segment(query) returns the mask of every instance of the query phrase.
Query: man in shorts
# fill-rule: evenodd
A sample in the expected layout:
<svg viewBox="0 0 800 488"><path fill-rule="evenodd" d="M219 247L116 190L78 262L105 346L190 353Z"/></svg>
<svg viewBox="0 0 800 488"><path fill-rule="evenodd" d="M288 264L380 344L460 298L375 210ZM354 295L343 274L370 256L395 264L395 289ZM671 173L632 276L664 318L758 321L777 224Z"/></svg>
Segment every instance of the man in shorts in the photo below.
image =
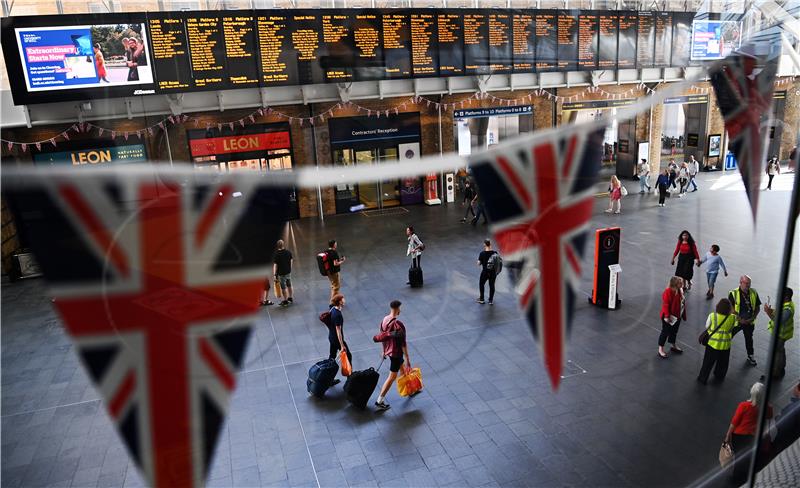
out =
<svg viewBox="0 0 800 488"><path fill-rule="evenodd" d="M381 389L375 405L381 412L389 409L390 405L385 402L385 397L393 383L396 379L405 359L407 365L411 365L406 340L406 332L404 324L397 319L400 314L401 301L395 300L390 303L390 313L382 320L380 333L373 337L373 342L381 342L383 347L383 356L390 358L390 373L383 385Z"/></svg>
<svg viewBox="0 0 800 488"><path fill-rule="evenodd" d="M285 245L283 240L277 240L277 248L273 258L273 274L278 282L283 299L279 304L284 307L293 303L293 293L291 279L291 272L293 260L292 254L289 250L285 249Z"/></svg>

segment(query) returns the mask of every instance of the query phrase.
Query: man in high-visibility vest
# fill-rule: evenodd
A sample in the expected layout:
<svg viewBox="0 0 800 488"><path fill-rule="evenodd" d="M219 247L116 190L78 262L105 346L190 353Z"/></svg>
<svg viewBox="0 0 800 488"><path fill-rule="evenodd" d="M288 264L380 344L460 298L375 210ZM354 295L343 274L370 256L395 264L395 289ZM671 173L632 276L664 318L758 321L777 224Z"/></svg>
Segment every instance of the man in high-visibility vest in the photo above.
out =
<svg viewBox="0 0 800 488"><path fill-rule="evenodd" d="M753 366L757 365L754 355L753 336L755 321L761 307L761 302L756 290L751 288L751 278L746 275L741 275L739 283L739 287L730 292L728 298L734 307L734 312L737 317L737 324L733 331L734 337L740 330L744 333L747 355L747 362Z"/></svg>
<svg viewBox="0 0 800 488"><path fill-rule="evenodd" d="M794 322L794 313L795 309L792 300L793 290L788 287L784 289L782 304L781 326L778 332L778 339L775 354L775 360L772 375L776 378L782 378L785 374L786 358L785 343L793 337ZM775 311L769 303L764 305L764 311L770 317L768 329L772 334L776 333L774 329Z"/></svg>

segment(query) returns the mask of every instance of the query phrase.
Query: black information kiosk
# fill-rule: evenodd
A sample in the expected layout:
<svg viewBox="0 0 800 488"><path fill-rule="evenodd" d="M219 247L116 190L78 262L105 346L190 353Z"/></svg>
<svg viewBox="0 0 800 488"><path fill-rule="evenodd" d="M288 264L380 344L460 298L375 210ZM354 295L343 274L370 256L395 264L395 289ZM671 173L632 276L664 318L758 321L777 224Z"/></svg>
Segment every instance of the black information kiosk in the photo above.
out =
<svg viewBox="0 0 800 488"><path fill-rule="evenodd" d="M621 227L612 227L596 230L595 241L595 259L593 288L592 295L589 300L592 304L609 309L618 309L621 303L617 292L618 288L619 274L621 270L619 262L621 235Z"/></svg>

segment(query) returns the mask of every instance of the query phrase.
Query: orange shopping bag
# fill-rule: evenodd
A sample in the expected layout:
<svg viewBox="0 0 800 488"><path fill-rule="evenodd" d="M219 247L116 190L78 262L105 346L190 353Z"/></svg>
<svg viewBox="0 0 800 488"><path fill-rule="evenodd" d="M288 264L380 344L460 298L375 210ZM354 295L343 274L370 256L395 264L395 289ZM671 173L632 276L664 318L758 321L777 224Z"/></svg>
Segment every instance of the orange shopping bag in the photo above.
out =
<svg viewBox="0 0 800 488"><path fill-rule="evenodd" d="M341 367L341 371L343 376L349 376L352 372L352 367L348 358L347 354L345 350L341 350L339 355Z"/></svg>
<svg viewBox="0 0 800 488"><path fill-rule="evenodd" d="M419 367L412 368L408 367L403 369L403 375L398 378L397 383L398 394L403 397L411 396L419 392L423 389L423 385L421 371Z"/></svg>

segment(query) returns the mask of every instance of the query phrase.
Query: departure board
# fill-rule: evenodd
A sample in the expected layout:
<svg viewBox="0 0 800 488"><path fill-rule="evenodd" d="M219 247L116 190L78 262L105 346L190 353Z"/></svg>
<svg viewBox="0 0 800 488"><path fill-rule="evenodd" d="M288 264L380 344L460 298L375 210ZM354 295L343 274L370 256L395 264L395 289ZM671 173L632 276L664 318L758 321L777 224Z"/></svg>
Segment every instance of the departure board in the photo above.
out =
<svg viewBox="0 0 800 488"><path fill-rule="evenodd" d="M636 13L629 14L619 13L618 58L617 63L618 69L631 69L636 67L637 43L638 38L637 34L638 16Z"/></svg>
<svg viewBox="0 0 800 488"><path fill-rule="evenodd" d="M222 24L227 66L225 73L226 81L230 88L242 88L254 86L258 86L259 82L258 59L258 46L257 42L255 17L251 15L227 15L222 16Z"/></svg>
<svg viewBox="0 0 800 488"><path fill-rule="evenodd" d="M489 53L490 71L494 74L502 74L511 72L513 63L512 50L512 39L513 33L512 16L507 12L496 12L492 11L489 15L488 26L489 24Z"/></svg>
<svg viewBox="0 0 800 488"><path fill-rule="evenodd" d="M449 11L441 10L437 16L438 50L440 76L459 76L464 74L463 24L461 13L456 10Z"/></svg>
<svg viewBox="0 0 800 488"><path fill-rule="evenodd" d="M473 10L467 10L463 15L463 34L464 54L465 74L469 75L482 74L489 74L489 45L488 18L487 14Z"/></svg>
<svg viewBox="0 0 800 488"><path fill-rule="evenodd" d="M673 27L672 12L655 12L655 20L654 64L655 67L666 67L670 66L673 47L672 43Z"/></svg>
<svg viewBox="0 0 800 488"><path fill-rule="evenodd" d="M311 84L322 83L326 81L321 61L322 55L322 39L320 18L317 11L309 10L290 12L292 29L291 34L290 55L296 65L289 67L290 80L297 78L296 84Z"/></svg>
<svg viewBox="0 0 800 488"><path fill-rule="evenodd" d="M639 21L637 41L637 68L646 68L653 67L654 62L655 40L655 15L651 12L639 12Z"/></svg>
<svg viewBox="0 0 800 488"><path fill-rule="evenodd" d="M580 14L578 18L578 69L583 70L593 70L597 68L598 62L598 46L599 24L599 14L593 13Z"/></svg>
<svg viewBox="0 0 800 488"><path fill-rule="evenodd" d="M411 59L411 32L408 13L391 9L382 12L382 43L384 59L385 78L408 78L412 76Z"/></svg>
<svg viewBox="0 0 800 488"><path fill-rule="evenodd" d="M353 37L350 22L350 16L346 13L331 13L327 10L323 10L321 15L322 47L323 55L319 59L325 74L326 82L337 82L353 80L353 67L356 63L354 57Z"/></svg>
<svg viewBox="0 0 800 488"><path fill-rule="evenodd" d="M354 50L354 58L355 64L353 69L355 80L375 80L384 79L385 70L383 63L383 58L381 34L382 19L379 11L373 10L366 10L351 13L351 21Z"/></svg>
<svg viewBox="0 0 800 488"><path fill-rule="evenodd" d="M617 14L612 12L602 12L599 16L599 44L598 69L615 69L617 65L618 37L619 18Z"/></svg>
<svg viewBox="0 0 800 488"><path fill-rule="evenodd" d="M266 86L277 85L286 85L296 83L296 77L291 76L295 71L295 58L291 50L291 35L289 11L274 10L267 15L257 17L257 33L260 50L260 77L262 84Z"/></svg>
<svg viewBox="0 0 800 488"><path fill-rule="evenodd" d="M535 65L536 71L553 71L557 69L557 45L558 23L558 15L556 10L551 11L536 11L535 18Z"/></svg>
<svg viewBox="0 0 800 488"><path fill-rule="evenodd" d="M578 55L578 36L579 32L578 15L567 11L559 11L558 18L558 30L557 35L558 45L557 49L558 65L559 70L575 71L577 67Z"/></svg>
<svg viewBox="0 0 800 488"><path fill-rule="evenodd" d="M419 13L414 13L410 14L411 28L412 60L412 67L414 76L438 76L439 71L438 62L438 57L436 52L437 36L436 16L434 11L428 12L424 11Z"/></svg>
<svg viewBox="0 0 800 488"><path fill-rule="evenodd" d="M672 57L671 65L675 67L683 67L688 66L692 63L690 59L691 49L691 43L692 23L694 19L694 13L684 12L673 12L673 19Z"/></svg>
<svg viewBox="0 0 800 488"><path fill-rule="evenodd" d="M152 49L153 67L157 77L157 88L163 92L172 92L187 91L193 88L191 81L191 65L185 29L181 13L153 13L148 20L148 24Z"/></svg>
<svg viewBox="0 0 800 488"><path fill-rule="evenodd" d="M225 52L225 44L222 25L222 20L217 12L204 12L187 15L185 19L185 30L189 48L189 57L192 67L192 75L191 82L194 89L227 89L227 84Z"/></svg>
<svg viewBox="0 0 800 488"><path fill-rule="evenodd" d="M513 72L533 72L535 65L535 26L534 15L529 11L516 11L513 15L513 40L512 44L513 48Z"/></svg>

